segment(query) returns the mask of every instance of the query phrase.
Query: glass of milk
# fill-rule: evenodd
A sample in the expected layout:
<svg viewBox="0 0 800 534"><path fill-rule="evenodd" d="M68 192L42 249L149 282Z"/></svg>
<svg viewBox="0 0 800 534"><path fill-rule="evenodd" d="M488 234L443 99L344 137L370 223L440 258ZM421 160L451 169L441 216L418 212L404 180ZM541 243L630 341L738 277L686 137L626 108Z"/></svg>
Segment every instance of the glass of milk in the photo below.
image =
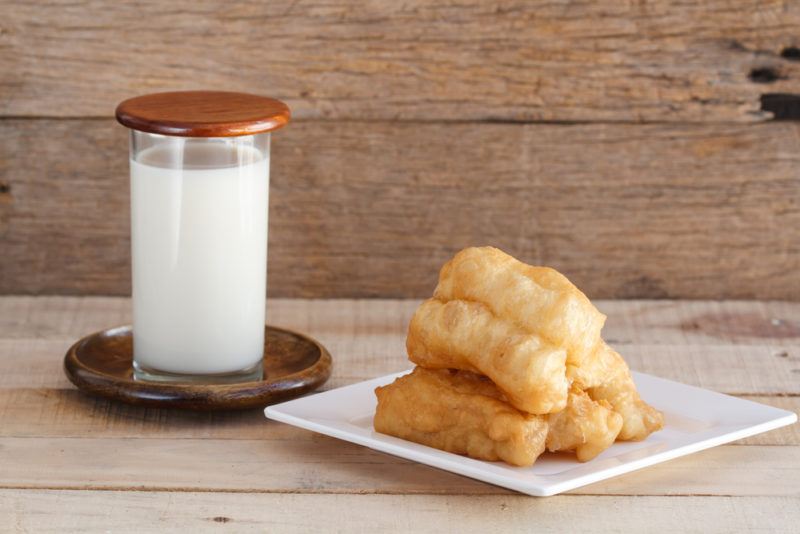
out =
<svg viewBox="0 0 800 534"><path fill-rule="evenodd" d="M191 129L172 135L152 132L166 127L142 127L152 131L130 130L130 170L134 378L142 380L194 383L228 383L262 379L265 323L270 145L269 130L247 135L229 135L229 130ZM226 134L222 136L185 134L198 132Z"/></svg>

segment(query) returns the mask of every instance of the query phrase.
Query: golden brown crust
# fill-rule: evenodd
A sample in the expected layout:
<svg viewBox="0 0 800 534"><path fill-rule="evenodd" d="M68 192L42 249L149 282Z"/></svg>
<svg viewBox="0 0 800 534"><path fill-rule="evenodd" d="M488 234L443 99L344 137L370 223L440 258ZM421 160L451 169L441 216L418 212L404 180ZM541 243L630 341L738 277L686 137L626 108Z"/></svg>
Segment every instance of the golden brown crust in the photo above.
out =
<svg viewBox="0 0 800 534"><path fill-rule="evenodd" d="M433 297L445 302L456 299L479 302L485 305L498 317L518 325L527 332L534 333L553 345L567 349L567 363L578 366L585 357L593 353L600 342L600 333L606 317L596 309L589 299L560 273L551 268L530 266L493 247L473 247L462 250L441 269L439 280Z"/></svg>
<svg viewBox="0 0 800 534"><path fill-rule="evenodd" d="M473 458L492 461L501 460L513 465L530 466L544 450L548 427L546 418L520 412L504 400L504 395L487 379L466 371L433 370L417 367L412 373L399 378L393 383L375 390L378 401L374 422L374 430L450 452L467 455Z"/></svg>
<svg viewBox="0 0 800 534"><path fill-rule="evenodd" d="M624 360L603 341L599 334L606 319L577 288L564 276L551 268L526 265L498 249L490 247L474 247L462 250L442 268L434 297L442 300L461 299L482 303L497 317L515 324L527 332L536 334L547 343L567 349L567 367L566 376L571 383L584 390L595 400L606 400L623 417L624 423L618 439L639 441L663 426L663 415L645 403L639 396Z"/></svg>
<svg viewBox="0 0 800 534"><path fill-rule="evenodd" d="M407 342L408 358L419 366L410 374L376 391L378 406L375 418L375 430L434 447L487 460L501 459L514 465L531 465L546 446L550 451L574 451L579 461L589 461L618 440L641 440L663 426L663 415L640 399L626 362L599 337L606 317L565 277L551 268L529 266L492 247L466 248L443 266L435 294L418 308L409 326Z"/></svg>
<svg viewBox="0 0 800 534"><path fill-rule="evenodd" d="M435 299L429 299L418 308L410 323L407 340L407 349L410 361L427 368L452 368L481 373L489 377L506 395L512 405L521 410L535 414L553 413L563 409L566 405L568 386L565 363L566 351L544 342L537 336L508 321L498 318L482 303L454 300L444 303Z"/></svg>
<svg viewBox="0 0 800 534"><path fill-rule="evenodd" d="M595 366L603 370L603 375L595 381L587 391L591 399L606 401L622 416L624 423L617 439L632 441L640 441L663 427L663 414L642 400L639 395L629 369L623 358L604 342L594 356Z"/></svg>
<svg viewBox="0 0 800 534"><path fill-rule="evenodd" d="M623 425L623 419L621 415L612 410L611 406L605 401L594 401L583 391L573 387L569 393L567 406L563 411L549 415L548 420L550 426L546 443L547 449L551 451L574 451L579 461L583 462L591 460L613 444Z"/></svg>

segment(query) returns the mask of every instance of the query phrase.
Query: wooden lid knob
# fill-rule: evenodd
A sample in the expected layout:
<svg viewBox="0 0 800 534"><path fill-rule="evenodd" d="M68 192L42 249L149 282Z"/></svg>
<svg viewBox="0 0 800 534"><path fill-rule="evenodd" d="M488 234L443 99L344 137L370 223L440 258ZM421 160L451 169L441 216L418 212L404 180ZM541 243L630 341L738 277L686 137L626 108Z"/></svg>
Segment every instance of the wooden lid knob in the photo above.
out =
<svg viewBox="0 0 800 534"><path fill-rule="evenodd" d="M116 119L126 127L144 132L183 137L227 137L258 134L278 129L290 121L290 112L288 106L282 102L271 98L244 93L217 91L180 91L149 94L122 101L116 109Z"/></svg>

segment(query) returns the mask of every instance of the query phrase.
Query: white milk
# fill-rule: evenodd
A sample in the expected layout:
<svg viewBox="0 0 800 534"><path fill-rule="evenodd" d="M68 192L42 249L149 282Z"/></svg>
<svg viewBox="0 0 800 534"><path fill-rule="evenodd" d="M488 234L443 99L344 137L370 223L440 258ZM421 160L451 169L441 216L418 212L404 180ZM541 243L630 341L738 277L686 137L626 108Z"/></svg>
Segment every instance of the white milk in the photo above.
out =
<svg viewBox="0 0 800 534"><path fill-rule="evenodd" d="M170 169L162 166L176 156L165 147L156 146L141 152L137 161L131 161L132 258L134 359L140 367L181 374L209 374L233 372L253 366L262 358L265 318L269 164L268 156L253 148L238 149L218 143L188 147L181 163L191 168ZM194 168L203 165L217 165L229 161L230 166L210 169ZM240 156L243 161L256 161L239 167Z"/></svg>

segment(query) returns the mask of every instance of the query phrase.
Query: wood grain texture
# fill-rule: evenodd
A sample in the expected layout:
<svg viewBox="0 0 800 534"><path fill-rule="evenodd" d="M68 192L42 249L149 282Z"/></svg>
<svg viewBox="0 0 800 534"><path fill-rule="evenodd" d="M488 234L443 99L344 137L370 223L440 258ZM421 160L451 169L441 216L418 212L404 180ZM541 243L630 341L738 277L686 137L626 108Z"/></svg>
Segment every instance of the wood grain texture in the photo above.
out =
<svg viewBox="0 0 800 534"><path fill-rule="evenodd" d="M334 0L224 3L220 0L171 2L169 10L154 2L5 2L0 43L0 114L16 116L109 116L120 100L150 91L211 88L269 94L286 101L300 118L351 119L569 121L751 121L769 118L759 107L761 93L797 93L800 89L800 64L779 55L785 48L798 45L799 5L794 2L763 0L715 0L704 2L564 2L515 0L487 3L475 0L430 3L422 0L361 2Z"/></svg>
<svg viewBox="0 0 800 534"><path fill-rule="evenodd" d="M730 394L749 395L800 395L800 379L796 370L800 365L800 304L783 302L597 301L598 308L609 316L603 335L621 352L632 369ZM270 323L306 333L321 342L333 354L334 372L326 388L335 387L410 368L405 351L405 335L408 322L418 302L383 300L299 300L269 299L267 316ZM129 321L130 301L122 298L82 297L2 297L0 301L0 389L29 388L71 388L60 368L62 356L74 341L86 333Z"/></svg>
<svg viewBox="0 0 800 534"><path fill-rule="evenodd" d="M776 349L776 357L791 357L792 353L778 354L782 349L796 346L800 337L800 304L786 301L689 301L667 300L593 300L594 304L608 317L602 335L612 344L751 346ZM409 321L421 300L403 299L294 299L272 298L267 302L268 323L305 332L331 340L333 336L348 337L354 342L378 351L375 342L391 345L385 338L404 337ZM48 342L54 340L73 340L83 334L117 324L131 323L131 303L129 298L88 296L73 297L53 296L1 296L0 301L0 335L5 341L22 340ZM404 351L404 345L396 345L387 349ZM385 352L377 352L376 359L385 358Z"/></svg>
<svg viewBox="0 0 800 534"><path fill-rule="evenodd" d="M759 100L774 94L800 95L800 3L771 0L726 0L662 2L460 1L249 1L91 2L0 1L0 293L127 294L129 290L128 205L125 131L109 120L118 101L145 92L205 88L269 94L287 101L300 121L274 137L269 290L272 296L361 297L429 296L440 264L465 245L494 244L530 262L552 264L595 297L800 299L800 126L770 122ZM550 498L535 499L264 419L260 412L199 414L131 407L89 397L71 388L59 366L69 343L89 332L130 321L126 298L3 297L0 308L0 530L29 531L331 531L503 532L518 531L794 532L800 519L800 452L798 424ZM599 301L610 320L604 334L636 369L797 411L800 397L800 303L683 301ZM331 388L405 368L403 334L417 301L269 300L269 322L309 333L328 346L337 362Z"/></svg>
<svg viewBox="0 0 800 534"><path fill-rule="evenodd" d="M511 491L332 438L316 436L314 440L229 440L181 438L158 439L112 438L103 436L78 438L0 438L4 457L11 459L0 474L0 488L47 489L250 492L434 494L511 494ZM577 489L569 493L584 495L675 495L800 496L800 446L721 446Z"/></svg>
<svg viewBox="0 0 800 534"><path fill-rule="evenodd" d="M288 425L266 424L262 410L218 413L163 409L146 409L93 397L73 389L49 388L0 388L0 437L54 438L99 437L110 438L167 439L204 438L229 440L300 441L321 441L324 437ZM735 442L731 445L800 446L800 425L792 425ZM800 413L800 397L745 396L749 400Z"/></svg>
<svg viewBox="0 0 800 534"><path fill-rule="evenodd" d="M105 329L83 337L70 347L64 358L64 371L71 383L87 394L136 405L157 408L166 406L200 411L256 409L297 397L315 390L327 381L331 373L332 363L327 349L316 341L303 334L270 326L265 327L262 360L259 365L258 376L244 381L225 383L185 384L185 376L172 379L178 383L146 381L134 377L133 331L130 326Z"/></svg>
<svg viewBox="0 0 800 534"><path fill-rule="evenodd" d="M687 532L726 533L737 531L760 530L777 533L792 532L797 521L800 501L797 497L640 497L635 499L611 496L531 498L517 495L484 496L248 494L218 494L183 492L93 492L90 500L83 491L0 491L0 515L8 518L7 524L21 532L60 532L66 530L79 530L83 532L139 532L143 530L165 532L218 532L222 530L241 532L292 532L345 531L442 533L453 532L492 534L530 531L534 525L537 533L563 533L564 529L608 533L630 530L682 534Z"/></svg>
<svg viewBox="0 0 800 534"><path fill-rule="evenodd" d="M582 488L568 495L540 500L520 496L506 490L265 419L261 412L195 413L134 407L93 398L72 389L59 368L63 349L82 333L129 320L129 299L101 297L16 297L0 297L0 504L0 516L16 530L106 530L123 531L135 516L137 529L155 529L216 528L222 523L235 529L314 530L323 522L328 529L369 527L376 532L410 526L397 513L413 515L415 523L440 531L457 524L460 530L503 531L536 525L539 531L572 529L585 519L591 531L616 530L633 525L685 532L691 524L702 532L756 526L779 532L794 525L800 491L800 436L795 425ZM597 301L599 308L610 316L605 334L614 340L632 366L691 383L736 391L761 390L752 400L798 411L800 381L793 371L800 361L800 304L787 302L680 302L662 301ZM311 334L330 347L336 364L332 387L407 368L403 347L405 328L418 300L268 300L270 322Z"/></svg>
<svg viewBox="0 0 800 534"><path fill-rule="evenodd" d="M632 369L697 386L735 395L800 395L800 383L796 370L800 361L800 347L717 346L616 345L616 349L620 351ZM332 388L407 369L411 367L405 356L404 335L399 334L392 336L363 336L359 341L350 336L315 336L333 353L334 373L324 388ZM73 340L67 338L60 340L0 340L0 389L24 387L69 388L69 382L61 373L61 359ZM350 361L355 367L338 368L342 357ZM23 354L25 360L20 364L19 359Z"/></svg>
<svg viewBox="0 0 800 534"><path fill-rule="evenodd" d="M800 126L788 122L757 125L598 125L438 124L304 122L295 124L275 136L271 193L269 279L271 296L356 297L420 297L431 294L440 265L465 245L493 244L528 262L555 266L593 297L658 297L800 299ZM0 180L10 188L0 205L0 293L71 293L126 294L129 290L129 238L125 129L107 120L0 120Z"/></svg>

